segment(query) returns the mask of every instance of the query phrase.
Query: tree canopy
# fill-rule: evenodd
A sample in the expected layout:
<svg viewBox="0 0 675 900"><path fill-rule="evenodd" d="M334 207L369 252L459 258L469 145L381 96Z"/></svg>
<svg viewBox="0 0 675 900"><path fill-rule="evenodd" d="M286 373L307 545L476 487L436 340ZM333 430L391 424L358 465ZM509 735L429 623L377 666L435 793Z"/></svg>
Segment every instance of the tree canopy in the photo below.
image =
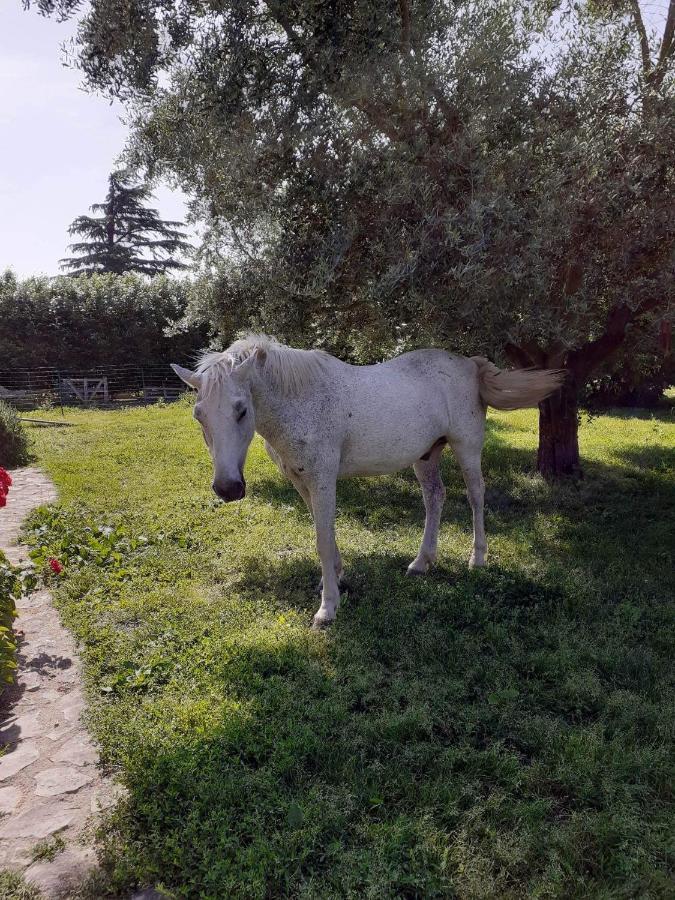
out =
<svg viewBox="0 0 675 900"><path fill-rule="evenodd" d="M387 0L298 0L267 3L137 0L120 8L111 0L94 0L79 29L80 64L90 84L127 102L133 122L132 155L137 165L176 177L192 197L196 213L208 221L207 259L222 261L210 305L226 330L252 322L288 338L327 345L365 359L429 342L504 357L518 364L565 366L569 373L567 395L542 408L541 470L554 474L577 470L576 399L578 388L647 317L672 315L673 241L672 194L675 139L672 72L675 2L670 3L659 39L649 33L636 0L550 3L519 0ZM70 0L42 0L41 8L66 13L78 5Z"/></svg>
<svg viewBox="0 0 675 900"><path fill-rule="evenodd" d="M74 275L102 273L121 274L131 272L152 276L172 270L186 269L186 264L174 256L192 249L185 239L182 222L161 220L157 210L146 206L145 202L152 196L149 185L132 183L129 174L119 170L109 176L109 186L105 202L92 205L91 211L99 215L90 216L82 215L75 219L68 230L71 235L81 235L85 240L69 245L74 256L61 260L61 267L72 271Z"/></svg>

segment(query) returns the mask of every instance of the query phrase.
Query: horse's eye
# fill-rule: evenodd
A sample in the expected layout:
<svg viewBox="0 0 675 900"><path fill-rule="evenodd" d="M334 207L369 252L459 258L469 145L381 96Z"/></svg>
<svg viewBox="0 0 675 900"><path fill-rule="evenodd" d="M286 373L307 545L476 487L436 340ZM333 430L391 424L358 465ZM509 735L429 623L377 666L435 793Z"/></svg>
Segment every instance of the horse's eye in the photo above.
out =
<svg viewBox="0 0 675 900"><path fill-rule="evenodd" d="M239 422L243 419L247 412L247 408L244 408L238 412L237 416L236 421Z"/></svg>

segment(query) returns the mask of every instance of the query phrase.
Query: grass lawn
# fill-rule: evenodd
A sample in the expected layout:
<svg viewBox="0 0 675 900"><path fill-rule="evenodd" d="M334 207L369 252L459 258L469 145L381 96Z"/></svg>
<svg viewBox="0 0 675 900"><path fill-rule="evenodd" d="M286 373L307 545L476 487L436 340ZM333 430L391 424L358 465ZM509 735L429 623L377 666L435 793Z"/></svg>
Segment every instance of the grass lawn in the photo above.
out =
<svg viewBox="0 0 675 900"><path fill-rule="evenodd" d="M220 505L210 491L210 461L188 405L66 414L76 428L33 429L38 458L60 487L61 505L33 517L32 542L64 563L65 574L55 579L57 606L81 643L90 698L90 721L105 763L120 774L130 794L101 832L111 897L136 885L163 885L180 898L672 897L674 584L675 426L668 414L603 416L583 423L581 438L587 478L576 484L550 487L533 473L537 415L531 411L491 415L484 461L490 565L469 573L470 515L461 479L449 453L443 465L448 492L436 569L424 580L403 577L421 539L424 506L413 474L340 483L337 533L351 587L329 632L309 631L319 573L311 522L302 502L255 441L247 465L248 497L240 504Z"/></svg>

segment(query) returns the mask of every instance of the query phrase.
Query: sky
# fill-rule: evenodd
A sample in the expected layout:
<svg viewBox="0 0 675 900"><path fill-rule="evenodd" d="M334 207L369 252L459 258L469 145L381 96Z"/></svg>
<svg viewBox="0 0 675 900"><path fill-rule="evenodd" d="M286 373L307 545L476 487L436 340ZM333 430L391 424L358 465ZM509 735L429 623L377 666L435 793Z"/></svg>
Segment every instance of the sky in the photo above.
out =
<svg viewBox="0 0 675 900"><path fill-rule="evenodd" d="M120 121L121 108L80 89L81 73L63 66L61 46L74 32L74 22L60 23L23 10L21 0L0 0L0 273L10 267L20 278L38 274L59 274L58 260L67 254L68 226L78 215L87 213L91 204L105 199L107 178L125 144L127 129ZM186 213L183 195L162 185L156 190L153 204L165 219L184 220Z"/></svg>

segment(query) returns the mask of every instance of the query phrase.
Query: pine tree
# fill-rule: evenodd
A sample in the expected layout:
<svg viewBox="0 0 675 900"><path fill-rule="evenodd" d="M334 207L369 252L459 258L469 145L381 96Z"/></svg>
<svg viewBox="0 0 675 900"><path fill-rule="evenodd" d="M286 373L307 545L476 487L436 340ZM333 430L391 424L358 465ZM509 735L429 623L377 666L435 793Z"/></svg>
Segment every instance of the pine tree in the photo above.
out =
<svg viewBox="0 0 675 900"><path fill-rule="evenodd" d="M190 245L185 239L182 222L161 220L157 210L143 205L152 195L147 184L134 184L126 171L116 171L109 176L109 187L105 202L94 204L91 208L93 216L78 216L69 227L69 234L82 236L85 240L68 246L74 255L60 261L62 268L70 270L73 275L91 274L104 272L118 274L133 272L151 276L171 270L185 269L186 265L173 257L177 252L190 250Z"/></svg>

